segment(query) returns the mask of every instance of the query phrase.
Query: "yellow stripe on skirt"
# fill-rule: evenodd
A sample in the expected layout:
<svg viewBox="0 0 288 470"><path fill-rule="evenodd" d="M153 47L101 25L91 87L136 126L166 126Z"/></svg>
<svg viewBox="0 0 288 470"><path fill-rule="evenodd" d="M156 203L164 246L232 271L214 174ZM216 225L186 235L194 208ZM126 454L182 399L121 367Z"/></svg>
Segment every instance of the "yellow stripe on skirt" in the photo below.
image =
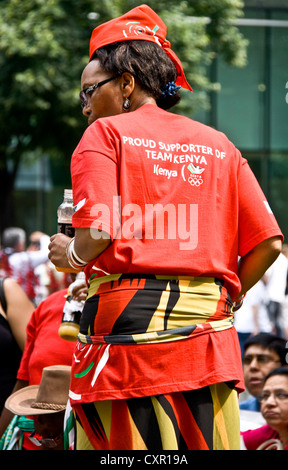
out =
<svg viewBox="0 0 288 470"><path fill-rule="evenodd" d="M240 430L238 396L236 391L230 388L228 384L219 383L201 389L147 397L143 397L124 400L110 400L76 405L74 408L77 440L75 444L76 450L147 450L151 451L168 450L184 451L189 450L240 450Z"/></svg>

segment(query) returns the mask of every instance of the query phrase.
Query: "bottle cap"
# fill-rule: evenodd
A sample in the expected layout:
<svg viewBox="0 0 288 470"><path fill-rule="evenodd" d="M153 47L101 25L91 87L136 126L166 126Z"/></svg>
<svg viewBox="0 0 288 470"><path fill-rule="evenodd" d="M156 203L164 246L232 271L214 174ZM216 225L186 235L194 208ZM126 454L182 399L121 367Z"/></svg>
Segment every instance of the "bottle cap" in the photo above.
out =
<svg viewBox="0 0 288 470"><path fill-rule="evenodd" d="M64 198L72 199L73 197L72 189L64 189Z"/></svg>

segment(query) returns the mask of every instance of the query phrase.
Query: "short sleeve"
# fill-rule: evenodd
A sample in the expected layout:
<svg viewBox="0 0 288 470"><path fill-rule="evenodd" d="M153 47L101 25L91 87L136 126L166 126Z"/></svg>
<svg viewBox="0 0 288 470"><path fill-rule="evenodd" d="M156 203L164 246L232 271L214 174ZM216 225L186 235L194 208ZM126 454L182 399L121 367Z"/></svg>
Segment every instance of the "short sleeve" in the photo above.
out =
<svg viewBox="0 0 288 470"><path fill-rule="evenodd" d="M265 240L272 237L279 236L283 237L274 215L260 186L248 164L247 160L241 159L238 182L239 217L239 255L243 256L260 243Z"/></svg>
<svg viewBox="0 0 288 470"><path fill-rule="evenodd" d="M99 124L92 129L85 133L79 145L72 156L71 169L74 211L73 218L73 226L81 228L92 228L107 232L112 240L114 239L118 230L120 225L119 206L119 173L117 159L117 143L114 135L105 128Z"/></svg>

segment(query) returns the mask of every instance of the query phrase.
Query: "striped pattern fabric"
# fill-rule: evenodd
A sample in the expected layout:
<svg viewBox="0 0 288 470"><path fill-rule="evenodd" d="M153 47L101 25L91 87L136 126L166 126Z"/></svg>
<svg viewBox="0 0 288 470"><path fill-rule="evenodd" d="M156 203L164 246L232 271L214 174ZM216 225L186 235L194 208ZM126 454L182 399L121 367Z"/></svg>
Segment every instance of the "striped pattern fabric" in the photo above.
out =
<svg viewBox="0 0 288 470"><path fill-rule="evenodd" d="M233 323L233 316L231 312L232 302L221 281L213 278L206 278L188 277L184 278L152 275L139 277L134 274L109 275L103 278L91 278L89 284L89 290L82 316L79 339L82 343L95 344L131 344L156 343L167 341L177 341L194 335L231 328ZM106 317L109 310L109 318Z"/></svg>
<svg viewBox="0 0 288 470"><path fill-rule="evenodd" d="M75 433L76 439L75 444L76 450L170 450L238 450L240 446L239 411L237 392L224 383L213 385L200 389L146 397L142 397L124 400L110 400L76 405L74 409L76 426Z"/></svg>

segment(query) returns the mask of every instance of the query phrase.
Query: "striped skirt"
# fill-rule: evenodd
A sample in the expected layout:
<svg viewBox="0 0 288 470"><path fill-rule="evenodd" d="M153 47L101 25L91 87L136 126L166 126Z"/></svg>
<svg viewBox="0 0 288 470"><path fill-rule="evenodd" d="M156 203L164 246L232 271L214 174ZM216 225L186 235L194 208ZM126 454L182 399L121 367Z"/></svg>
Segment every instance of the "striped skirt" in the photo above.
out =
<svg viewBox="0 0 288 470"><path fill-rule="evenodd" d="M223 382L200 389L152 396L118 400L107 400L90 403L83 403L73 406L75 421L75 450L175 450L181 451L192 450L240 450L240 433L238 395L236 391Z"/></svg>

